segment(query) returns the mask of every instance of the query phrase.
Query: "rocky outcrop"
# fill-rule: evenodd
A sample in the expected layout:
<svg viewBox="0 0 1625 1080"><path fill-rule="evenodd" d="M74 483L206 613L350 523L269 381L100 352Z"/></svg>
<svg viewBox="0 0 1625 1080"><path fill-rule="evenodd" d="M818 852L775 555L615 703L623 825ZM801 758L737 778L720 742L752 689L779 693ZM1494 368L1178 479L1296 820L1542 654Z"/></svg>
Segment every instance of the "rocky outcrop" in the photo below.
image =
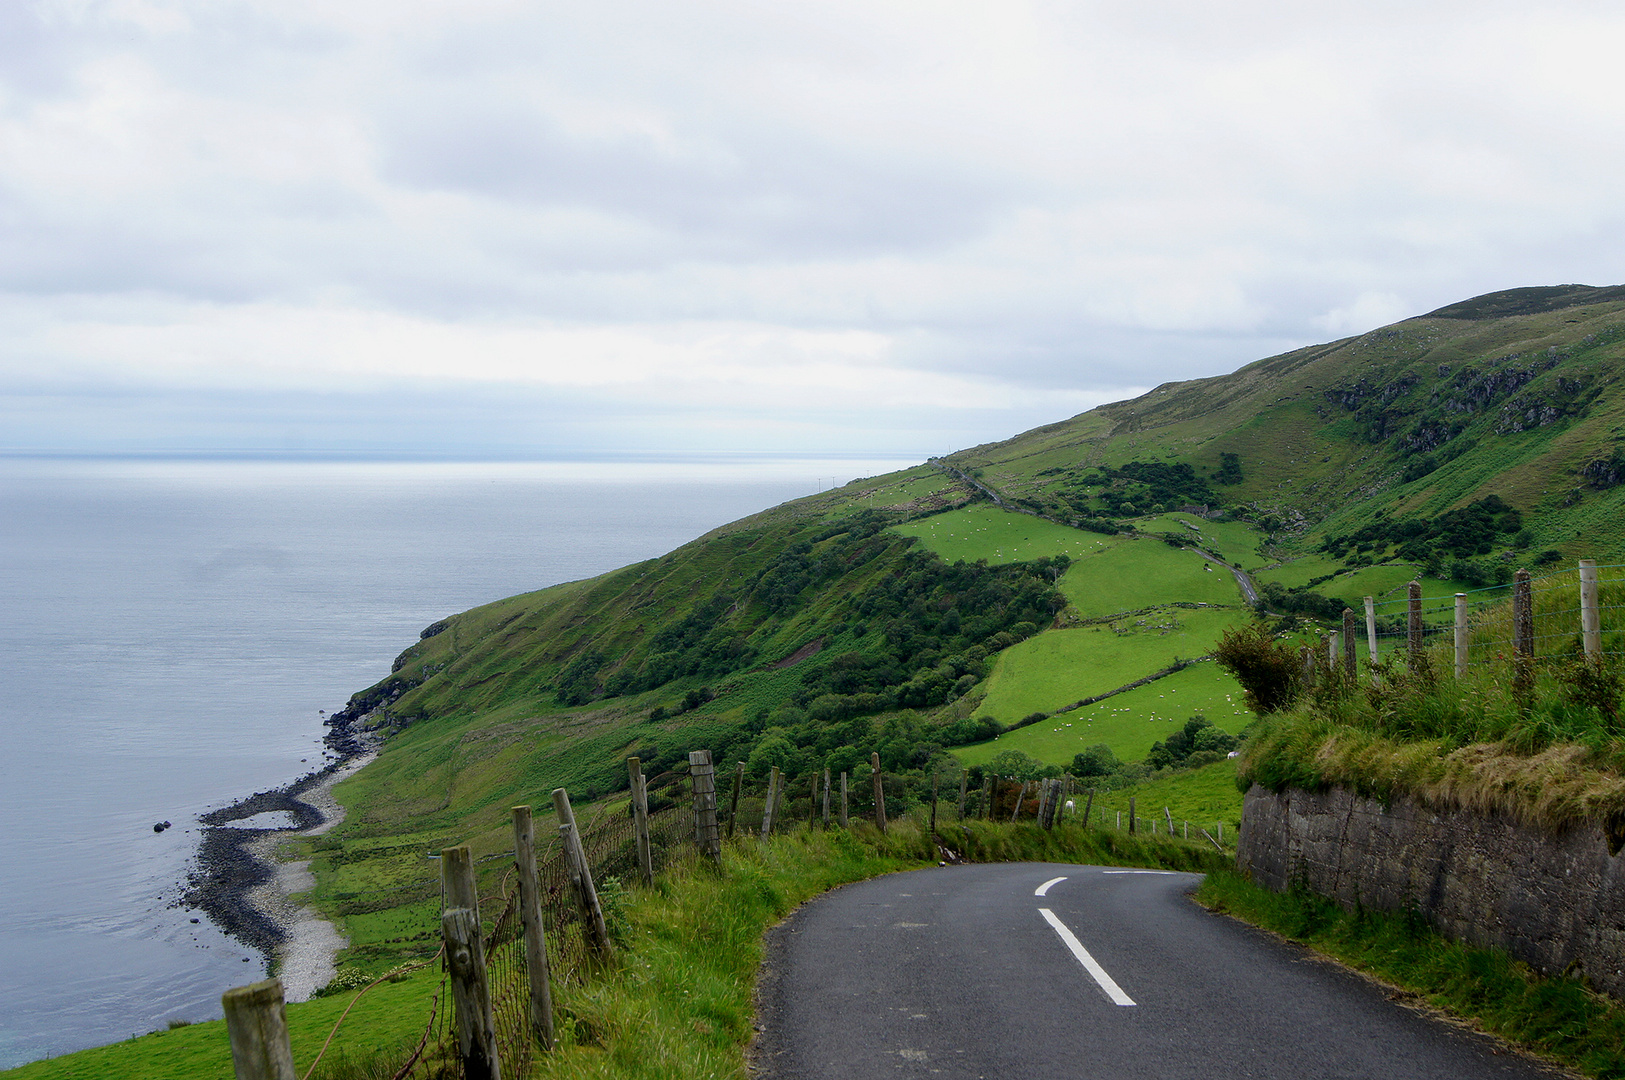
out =
<svg viewBox="0 0 1625 1080"><path fill-rule="evenodd" d="M1585 974L1599 990L1625 999L1625 856L1611 855L1609 838L1601 826L1580 826L1555 834L1502 817L1438 811L1402 797L1387 804L1343 790L1273 792L1255 785L1246 795L1237 866L1257 883L1278 891L1297 883L1343 904L1390 911L1414 909L1447 936L1471 944L1500 948L1545 974Z"/></svg>

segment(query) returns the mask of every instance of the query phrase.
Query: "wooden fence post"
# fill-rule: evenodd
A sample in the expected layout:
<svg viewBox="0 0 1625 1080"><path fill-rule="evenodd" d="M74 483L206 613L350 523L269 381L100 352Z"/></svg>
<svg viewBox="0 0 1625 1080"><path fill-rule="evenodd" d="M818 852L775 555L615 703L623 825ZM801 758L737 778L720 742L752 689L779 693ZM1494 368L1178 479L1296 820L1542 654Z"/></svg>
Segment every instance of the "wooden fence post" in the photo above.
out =
<svg viewBox="0 0 1625 1080"><path fill-rule="evenodd" d="M963 821L965 816L968 788L968 771L962 769L961 774L960 788L958 804L958 820Z"/></svg>
<svg viewBox="0 0 1625 1080"><path fill-rule="evenodd" d="M585 935L589 948L601 958L607 958L611 950L606 924L566 789L558 787L552 794L571 885L581 911Z"/></svg>
<svg viewBox="0 0 1625 1080"><path fill-rule="evenodd" d="M1421 584L1417 581L1413 580L1408 583L1407 653L1407 666L1414 669L1422 663L1423 631Z"/></svg>
<svg viewBox="0 0 1625 1080"><path fill-rule="evenodd" d="M741 761L737 763L734 774L727 831L728 838L734 837L738 814L738 809L746 763Z"/></svg>
<svg viewBox="0 0 1625 1080"><path fill-rule="evenodd" d="M721 862L721 847L717 816L717 805L714 768L709 750L698 750L689 753L690 771L693 788L696 842L701 853L715 862Z"/></svg>
<svg viewBox="0 0 1625 1080"><path fill-rule="evenodd" d="M878 829L884 835L887 830L887 822L885 802L883 777L878 752L871 752L871 770L873 789L875 801L875 821Z"/></svg>
<svg viewBox="0 0 1625 1080"><path fill-rule="evenodd" d="M1454 603L1454 669L1456 678L1461 679L1465 678L1468 671L1470 635L1468 600L1466 593L1456 593Z"/></svg>
<svg viewBox="0 0 1625 1080"><path fill-rule="evenodd" d="M628 757L628 765L637 852L642 881L646 887L651 886L653 874L651 845L649 833L646 779L641 769L641 760L637 757Z"/></svg>
<svg viewBox="0 0 1625 1080"><path fill-rule="evenodd" d="M1520 569L1514 574L1512 605L1513 627L1514 671L1513 687L1515 695L1526 702L1534 687L1534 636L1532 592L1530 575L1528 569Z"/></svg>
<svg viewBox="0 0 1625 1080"><path fill-rule="evenodd" d="M539 883L535 855L534 829L531 806L523 805L512 808L516 865L519 888L519 912L525 941L527 974L530 992L530 1017L533 1036L542 1050L552 1050L554 1043L554 1023L550 987L550 976L543 925ZM648 845L645 813L640 839L640 857L647 868ZM634 793L641 787L642 776L639 769L634 777ZM631 758L632 768L637 769L638 758Z"/></svg>
<svg viewBox="0 0 1625 1080"><path fill-rule="evenodd" d="M777 801L781 774L779 766L773 766L770 773L769 782L764 808L761 830L761 839L766 840L771 834L775 805Z"/></svg>
<svg viewBox="0 0 1625 1080"><path fill-rule="evenodd" d="M1356 614L1351 608L1345 608L1343 616L1343 661L1345 672L1349 680L1349 687L1353 688L1357 670L1356 627Z"/></svg>
<svg viewBox="0 0 1625 1080"><path fill-rule="evenodd" d="M1168 834L1171 838L1174 834L1173 821L1172 823L1171 810L1165 805L1165 816L1167 823Z"/></svg>
<svg viewBox="0 0 1625 1080"><path fill-rule="evenodd" d="M1132 834L1136 833L1137 829L1136 800L1132 795L1129 800L1129 826L1128 831Z"/></svg>
<svg viewBox="0 0 1625 1080"><path fill-rule="evenodd" d="M465 844L443 849L441 861L443 895L445 899L442 923L446 960L450 975L459 1050L465 1076L469 1080L500 1080L500 1067L478 907L477 886L471 849Z"/></svg>
<svg viewBox="0 0 1625 1080"><path fill-rule="evenodd" d="M1581 602L1581 622L1584 653L1588 659L1600 659L1602 651L1600 624L1599 581L1596 560L1579 560L1579 567Z"/></svg>
<svg viewBox="0 0 1625 1080"><path fill-rule="evenodd" d="M937 817L939 774L933 769L932 780L932 788L930 818L930 829L934 836L937 830Z"/></svg>
<svg viewBox="0 0 1625 1080"><path fill-rule="evenodd" d="M1092 786L1089 790L1083 817L1083 823L1085 828L1089 827L1090 823L1090 815L1092 811L1092 804L1096 789Z"/></svg>
<svg viewBox="0 0 1625 1080"><path fill-rule="evenodd" d="M816 824L818 805L818 776L816 771L809 775L809 834L813 832Z"/></svg>
<svg viewBox="0 0 1625 1080"><path fill-rule="evenodd" d="M829 829L831 810L831 771L825 767L823 774L822 822L825 829Z"/></svg>
<svg viewBox="0 0 1625 1080"><path fill-rule="evenodd" d="M1339 631L1333 630L1327 635L1327 669L1329 675L1334 675L1337 669L1339 661L1339 641L1340 635Z"/></svg>
<svg viewBox="0 0 1625 1080"><path fill-rule="evenodd" d="M1372 665L1376 665L1379 659L1374 598L1367 595L1364 599L1364 604L1368 649L1368 662ZM1379 678L1373 669L1372 674L1373 683Z"/></svg>
<svg viewBox="0 0 1625 1080"><path fill-rule="evenodd" d="M287 1027L283 988L279 979L273 978L226 991L222 998L236 1080L298 1080L293 1063L290 1040Z"/></svg>
<svg viewBox="0 0 1625 1080"><path fill-rule="evenodd" d="M1300 650L1300 658L1302 666L1302 680L1305 685L1310 685L1314 682L1316 671L1314 652L1309 645L1301 645Z"/></svg>
<svg viewBox="0 0 1625 1080"><path fill-rule="evenodd" d="M997 788L997 778L995 774L989 773L984 777L982 807L983 817L991 822L994 818L993 804Z"/></svg>
<svg viewBox="0 0 1625 1080"><path fill-rule="evenodd" d="M848 782L848 774L845 770L840 775L840 788L839 821L841 828L846 829L850 827L848 807L848 797L849 793Z"/></svg>

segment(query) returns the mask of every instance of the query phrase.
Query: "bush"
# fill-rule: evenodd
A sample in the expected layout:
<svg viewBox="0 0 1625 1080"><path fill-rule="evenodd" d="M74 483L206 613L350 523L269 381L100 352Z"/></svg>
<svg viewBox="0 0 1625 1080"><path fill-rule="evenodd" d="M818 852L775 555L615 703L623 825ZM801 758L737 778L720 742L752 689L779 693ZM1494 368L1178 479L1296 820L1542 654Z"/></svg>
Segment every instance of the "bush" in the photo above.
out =
<svg viewBox="0 0 1625 1080"><path fill-rule="evenodd" d="M1275 640L1264 624L1255 622L1239 629L1225 631L1214 653L1215 660L1235 677L1244 690L1246 704L1257 715L1278 711L1291 703L1300 690L1300 660L1289 649Z"/></svg>

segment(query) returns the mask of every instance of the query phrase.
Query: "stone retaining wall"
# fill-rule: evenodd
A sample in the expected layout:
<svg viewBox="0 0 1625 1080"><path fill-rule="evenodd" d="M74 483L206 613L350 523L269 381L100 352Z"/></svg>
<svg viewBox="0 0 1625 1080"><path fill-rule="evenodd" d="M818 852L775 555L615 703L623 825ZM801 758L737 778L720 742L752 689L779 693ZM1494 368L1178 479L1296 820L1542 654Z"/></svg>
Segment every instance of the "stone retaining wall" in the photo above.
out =
<svg viewBox="0 0 1625 1080"><path fill-rule="evenodd" d="M1237 857L1238 867L1257 883L1280 892L1294 880L1345 905L1392 911L1413 906L1446 936L1473 944L1498 947L1547 974L1582 970L1598 989L1625 999L1625 856L1613 856L1600 826L1577 827L1555 835L1502 818L1435 811L1405 799L1388 806L1338 788L1315 794L1294 788L1279 794L1255 785L1246 796Z"/></svg>

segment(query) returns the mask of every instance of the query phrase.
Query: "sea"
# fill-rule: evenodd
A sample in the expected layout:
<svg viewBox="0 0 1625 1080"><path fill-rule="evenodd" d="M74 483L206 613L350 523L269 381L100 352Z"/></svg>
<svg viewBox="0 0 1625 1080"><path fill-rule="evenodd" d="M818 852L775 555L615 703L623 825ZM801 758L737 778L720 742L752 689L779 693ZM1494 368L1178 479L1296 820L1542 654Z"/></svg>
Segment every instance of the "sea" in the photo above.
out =
<svg viewBox="0 0 1625 1080"><path fill-rule="evenodd" d="M0 458L0 998L0 1069L218 1014L222 991L264 977L264 960L176 902L199 839L198 814L293 779L322 764L322 717L389 672L391 662L429 623L473 606L652 558L731 520L838 484L918 463L898 460L717 458L683 461L488 463Z"/></svg>

